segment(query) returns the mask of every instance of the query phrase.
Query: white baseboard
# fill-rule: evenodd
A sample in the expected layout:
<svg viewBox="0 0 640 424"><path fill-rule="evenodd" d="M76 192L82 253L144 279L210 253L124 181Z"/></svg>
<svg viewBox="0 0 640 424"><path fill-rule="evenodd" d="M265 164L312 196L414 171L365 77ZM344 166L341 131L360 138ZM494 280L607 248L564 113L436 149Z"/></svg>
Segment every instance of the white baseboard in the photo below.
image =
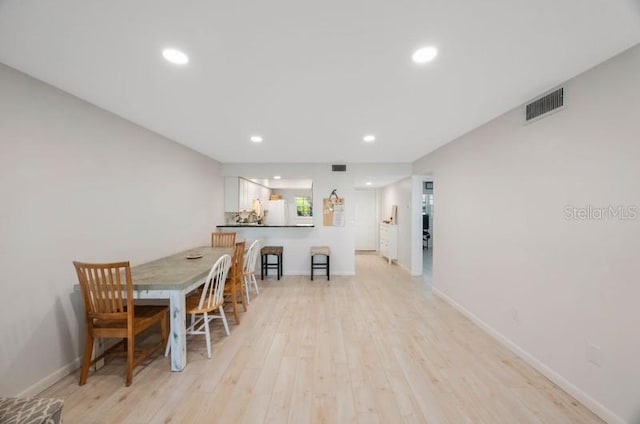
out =
<svg viewBox="0 0 640 424"><path fill-rule="evenodd" d="M595 399L584 392L565 378L533 356L524 350L508 338L483 321L443 292L434 287L432 289L434 293L468 318L507 348L527 362L530 365L580 402L597 415L608 423L613 424L625 424L625 421L609 409Z"/></svg>
<svg viewBox="0 0 640 424"><path fill-rule="evenodd" d="M397 266L398 265L405 271L410 275L413 276L412 272L411 274L411 269L406 265L403 263L397 262Z"/></svg>
<svg viewBox="0 0 640 424"><path fill-rule="evenodd" d="M50 374L44 378L33 384L18 394L17 397L33 397L37 395L62 379L80 367L82 358L78 356L75 360Z"/></svg>

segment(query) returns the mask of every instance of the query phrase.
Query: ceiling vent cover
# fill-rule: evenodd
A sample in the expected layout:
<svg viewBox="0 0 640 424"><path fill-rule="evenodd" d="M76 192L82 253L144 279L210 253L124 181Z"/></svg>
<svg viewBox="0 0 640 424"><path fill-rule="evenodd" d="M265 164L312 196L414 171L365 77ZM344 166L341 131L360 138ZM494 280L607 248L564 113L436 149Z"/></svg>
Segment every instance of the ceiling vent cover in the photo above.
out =
<svg viewBox="0 0 640 424"><path fill-rule="evenodd" d="M540 117L552 111L560 108L564 106L564 88L561 87L526 105L526 123Z"/></svg>
<svg viewBox="0 0 640 424"><path fill-rule="evenodd" d="M333 164L332 167L332 172L345 172L347 171L347 167L346 164Z"/></svg>

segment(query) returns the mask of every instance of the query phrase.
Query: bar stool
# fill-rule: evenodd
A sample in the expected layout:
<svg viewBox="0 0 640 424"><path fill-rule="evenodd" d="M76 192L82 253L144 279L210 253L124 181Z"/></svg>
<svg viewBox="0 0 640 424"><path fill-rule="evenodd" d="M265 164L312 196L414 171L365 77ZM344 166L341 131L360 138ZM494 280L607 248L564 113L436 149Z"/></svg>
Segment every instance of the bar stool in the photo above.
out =
<svg viewBox="0 0 640 424"><path fill-rule="evenodd" d="M260 249L261 257L261 280L264 280L264 276L268 274L268 269L277 269L277 279L280 280L280 278L283 273L283 246L265 246ZM271 255L276 257L276 262L269 263L269 256Z"/></svg>
<svg viewBox="0 0 640 424"><path fill-rule="evenodd" d="M326 246L314 246L310 248L311 260L311 279L313 282L314 273L314 269L326 269L327 280L330 280L330 248ZM315 262L315 256L319 256L317 255L322 255L326 256L326 262Z"/></svg>

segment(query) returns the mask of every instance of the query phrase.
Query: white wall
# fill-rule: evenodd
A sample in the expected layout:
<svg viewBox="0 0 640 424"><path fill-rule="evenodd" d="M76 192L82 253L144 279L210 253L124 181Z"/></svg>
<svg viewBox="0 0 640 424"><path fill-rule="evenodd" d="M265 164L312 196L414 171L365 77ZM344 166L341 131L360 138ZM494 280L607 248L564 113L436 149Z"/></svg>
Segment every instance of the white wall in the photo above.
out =
<svg viewBox="0 0 640 424"><path fill-rule="evenodd" d="M397 263L411 273L412 258L411 254L413 217L412 207L413 203L412 198L412 178L409 177L380 189L378 193L378 205L380 220L389 220L391 216L392 206L397 204L398 246L398 258Z"/></svg>
<svg viewBox="0 0 640 424"><path fill-rule="evenodd" d="M640 47L636 47L565 83L566 109L529 125L523 125L523 107L513 110L415 162L414 173L433 172L437 215L434 248L434 289L462 308L531 362L610 422L640 422L640 307L640 219L568 220L565 207L606 207L610 205L640 208ZM601 367L587 361L587 341L601 348Z"/></svg>
<svg viewBox="0 0 640 424"><path fill-rule="evenodd" d="M82 307L79 294L72 291L77 281L72 260L99 261L129 260L134 264L208 243L215 224L222 220L222 183L217 162L0 64L0 250L2 305L0 312L0 396L33 395L78 366L82 339Z"/></svg>

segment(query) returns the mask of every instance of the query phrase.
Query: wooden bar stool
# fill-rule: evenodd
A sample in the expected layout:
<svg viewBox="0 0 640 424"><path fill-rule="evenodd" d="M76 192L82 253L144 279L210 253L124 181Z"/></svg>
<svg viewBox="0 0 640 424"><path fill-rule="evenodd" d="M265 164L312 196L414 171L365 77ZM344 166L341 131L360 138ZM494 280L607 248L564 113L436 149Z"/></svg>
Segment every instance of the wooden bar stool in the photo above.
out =
<svg viewBox="0 0 640 424"><path fill-rule="evenodd" d="M277 279L279 280L283 272L283 246L265 246L260 249L261 257L261 280L263 280L265 275L269 276L268 275L268 269L277 269ZM276 256L276 262L269 263L269 256Z"/></svg>
<svg viewBox="0 0 640 424"><path fill-rule="evenodd" d="M311 279L313 282L314 273L314 269L326 269L327 280L330 280L330 248L326 246L314 246L310 248L311 260ZM315 262L315 257L321 255L326 256L326 262Z"/></svg>

